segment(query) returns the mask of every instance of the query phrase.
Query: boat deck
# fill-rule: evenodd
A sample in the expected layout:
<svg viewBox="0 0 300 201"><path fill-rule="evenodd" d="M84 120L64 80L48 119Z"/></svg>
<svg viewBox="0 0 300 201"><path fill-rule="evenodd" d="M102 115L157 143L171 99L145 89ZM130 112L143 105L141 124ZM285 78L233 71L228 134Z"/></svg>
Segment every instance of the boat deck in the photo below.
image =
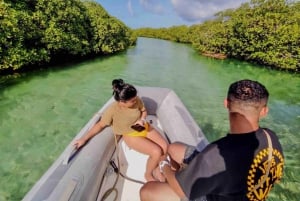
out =
<svg viewBox="0 0 300 201"><path fill-rule="evenodd" d="M23 201L39 201L43 200L52 201L97 201L136 201L140 200L139 192L142 184L131 180L135 180L145 182L144 175L146 164L148 157L127 147L121 138L116 147L114 138L112 128L108 127L101 131L102 135L97 135L87 142L85 146L80 149L74 149L74 140L78 139L84 135L99 119L108 106L115 101L112 96L87 123L78 133L62 153L36 183L23 199ZM207 141L202 131L180 99L175 92L167 88L147 87L139 87L139 95L143 100L148 112L147 120L155 128L170 142L174 142L178 141L195 146L200 150L206 146ZM132 179L123 179L123 174ZM115 165L115 170L111 164L112 160ZM122 174L116 174L120 171Z"/></svg>
<svg viewBox="0 0 300 201"><path fill-rule="evenodd" d="M140 201L139 191L142 186L141 182L145 183L144 174L148 157L148 156L140 153L130 148L125 144L123 140L120 139L119 146L112 159L119 168L121 173L127 177L125 178L120 175L118 177L111 165L110 164L107 168L106 174L103 180L103 185L99 194L97 201L105 200L110 201L115 201L113 200L122 201ZM159 132L163 134L161 127L156 116L151 115L147 117L148 122L151 122L151 125L156 128ZM119 152L119 163L118 161L117 152ZM115 187L113 187L116 180L118 181ZM105 193L110 194L106 197Z"/></svg>

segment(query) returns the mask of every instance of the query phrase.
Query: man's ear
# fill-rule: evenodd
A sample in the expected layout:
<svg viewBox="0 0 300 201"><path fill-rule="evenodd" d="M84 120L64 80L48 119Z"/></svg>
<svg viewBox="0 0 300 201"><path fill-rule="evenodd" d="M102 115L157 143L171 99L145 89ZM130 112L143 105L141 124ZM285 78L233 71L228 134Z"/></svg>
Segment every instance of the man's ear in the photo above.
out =
<svg viewBox="0 0 300 201"><path fill-rule="evenodd" d="M264 106L260 112L260 117L264 117L267 116L267 115L269 111L269 110L268 106Z"/></svg>
<svg viewBox="0 0 300 201"><path fill-rule="evenodd" d="M224 100L224 107L227 108L228 108L228 101L226 97Z"/></svg>

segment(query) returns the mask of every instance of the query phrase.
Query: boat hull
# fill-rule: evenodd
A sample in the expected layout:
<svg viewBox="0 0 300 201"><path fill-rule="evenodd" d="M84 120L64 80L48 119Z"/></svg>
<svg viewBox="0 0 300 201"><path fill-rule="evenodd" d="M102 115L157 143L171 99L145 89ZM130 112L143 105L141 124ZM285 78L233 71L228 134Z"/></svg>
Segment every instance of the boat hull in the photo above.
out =
<svg viewBox="0 0 300 201"><path fill-rule="evenodd" d="M128 157L130 150L120 139L117 147L114 135L110 127L104 129L101 133L92 138L85 146L78 150L74 150L73 144L74 140L79 138L85 134L99 119L104 111L114 100L111 97L104 106L100 108L96 115L92 117L82 129L74 138L59 157L37 182L25 196L22 201L40 201L44 200L57 201L69 200L76 201L78 200L91 201L101 200L113 185L116 190L117 188L116 200L127 200L122 196L126 191L128 195L128 190L124 190L126 179L118 177L121 176L114 173L114 170L110 164L113 159L120 170L126 175L131 163L140 165L139 169L143 170L146 162L146 157L139 153L134 153L135 157L141 156L141 162L130 162ZM147 109L148 115L147 119L170 143L177 141L196 146L201 150L206 146L208 142L202 131L180 99L173 90L167 88L151 87L143 87L137 86L138 94L144 102ZM129 194L131 201L133 201L139 197L138 191L141 184L136 184L133 181L131 188L135 190L134 192ZM144 181L142 177L139 179ZM118 181L117 185L114 181Z"/></svg>

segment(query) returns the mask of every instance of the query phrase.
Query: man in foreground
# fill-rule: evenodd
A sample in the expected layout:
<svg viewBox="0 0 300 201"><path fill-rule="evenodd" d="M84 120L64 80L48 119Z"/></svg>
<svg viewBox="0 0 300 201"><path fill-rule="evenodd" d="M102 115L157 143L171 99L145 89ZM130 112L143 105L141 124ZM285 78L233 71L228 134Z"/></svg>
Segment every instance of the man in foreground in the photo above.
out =
<svg viewBox="0 0 300 201"><path fill-rule="evenodd" d="M259 127L259 119L267 115L268 111L267 103L269 94L266 88L261 84L255 81L249 80L240 80L230 85L224 104L228 110L230 131L226 136L216 141L211 143L201 151L197 151L194 147L177 142L170 145L168 149L168 153L172 160L177 162L178 165L170 165L169 161L162 161L160 164L160 171L165 177L167 182L161 182L155 181L146 183L140 190L140 196L142 201L173 201L186 199L191 200L203 199L203 195L207 201L256 201L265 200L273 185L281 179L283 172L284 159L282 149L279 141L276 135L272 130Z"/></svg>

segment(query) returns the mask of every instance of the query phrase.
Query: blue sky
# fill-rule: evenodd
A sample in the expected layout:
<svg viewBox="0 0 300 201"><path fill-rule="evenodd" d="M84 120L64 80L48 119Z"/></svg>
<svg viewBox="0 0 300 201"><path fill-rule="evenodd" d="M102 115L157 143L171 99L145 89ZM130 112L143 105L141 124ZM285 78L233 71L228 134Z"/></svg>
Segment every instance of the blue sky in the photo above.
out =
<svg viewBox="0 0 300 201"><path fill-rule="evenodd" d="M123 22L128 26L132 28L149 27L157 28L162 27L166 27L182 25L190 25L200 23L204 21L213 17L213 15L219 11L224 10L230 8L236 8L240 6L243 2L249 2L249 0L95 0L100 4L104 7L104 8L110 15L114 16Z"/></svg>

